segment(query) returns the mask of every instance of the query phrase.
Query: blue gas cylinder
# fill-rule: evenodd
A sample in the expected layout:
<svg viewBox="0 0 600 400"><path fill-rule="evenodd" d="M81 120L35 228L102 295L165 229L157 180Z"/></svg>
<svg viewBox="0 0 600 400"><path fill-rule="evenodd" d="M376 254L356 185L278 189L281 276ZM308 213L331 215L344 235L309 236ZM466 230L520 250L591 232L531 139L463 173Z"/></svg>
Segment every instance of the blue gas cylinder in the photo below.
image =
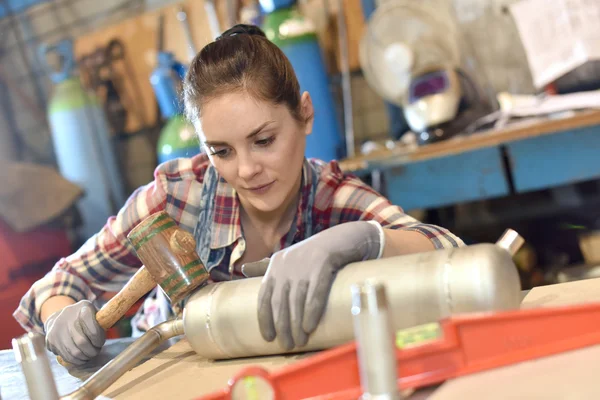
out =
<svg viewBox="0 0 600 400"><path fill-rule="evenodd" d="M311 96L315 112L313 133L307 137L306 158L316 158L328 161L345 157L345 146L332 93L323 56L314 27L309 20L300 14L295 6L288 7L289 0L279 0L276 4L272 1L261 0L261 6L265 9L272 6L276 9L266 15L263 22L263 29L267 37L283 51L290 61L298 78L302 91L308 91ZM282 4L284 8L276 8Z"/></svg>
<svg viewBox="0 0 600 400"><path fill-rule="evenodd" d="M160 108L161 114L164 118L168 119L183 112L183 105L181 99L181 84L185 76L186 68L183 64L175 60L174 55L169 52L158 52L157 66L152 73L150 77L150 81Z"/></svg>
<svg viewBox="0 0 600 400"><path fill-rule="evenodd" d="M202 152L193 125L183 116L182 83L186 73L186 67L175 59L171 52L158 52L158 65L151 75L150 80L161 111L161 115L168 120L160 133L157 152L159 164L180 157L191 157Z"/></svg>

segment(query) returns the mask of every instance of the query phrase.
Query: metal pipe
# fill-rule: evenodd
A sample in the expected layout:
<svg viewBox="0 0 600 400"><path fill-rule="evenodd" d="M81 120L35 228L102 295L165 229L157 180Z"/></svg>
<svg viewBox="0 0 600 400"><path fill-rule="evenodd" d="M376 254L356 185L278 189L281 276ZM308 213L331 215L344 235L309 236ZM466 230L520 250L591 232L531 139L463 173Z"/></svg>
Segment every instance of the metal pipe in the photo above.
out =
<svg viewBox="0 0 600 400"><path fill-rule="evenodd" d="M238 19L239 15L239 0L226 0L226 18L228 26L227 29L232 27L237 24Z"/></svg>
<svg viewBox="0 0 600 400"><path fill-rule="evenodd" d="M187 14L184 7L180 6L177 12L176 17L181 24L186 38L187 44L188 58L190 62L193 60L197 53L197 49L194 40L190 25L189 23Z"/></svg>
<svg viewBox="0 0 600 400"><path fill-rule="evenodd" d="M65 396L61 397L61 400L93 400L108 388L119 378L165 341L183 334L183 321L179 318L174 320L168 321L155 326L134 342L121 353L85 381L79 389Z"/></svg>
<svg viewBox="0 0 600 400"><path fill-rule="evenodd" d="M397 386L398 375L393 331L389 314L389 307L385 288L382 283L372 280L368 280L363 283L352 286L352 308L361 386L363 393L361 400L400 400L401 396Z"/></svg>
<svg viewBox="0 0 600 400"><path fill-rule="evenodd" d="M204 6L208 21L211 33L212 39L215 40L221 33L221 29L219 20L217 14L215 5L214 0L207 0L204 2Z"/></svg>
<svg viewBox="0 0 600 400"><path fill-rule="evenodd" d="M521 286L518 272L511 255L504 247L492 244L475 245L354 263L348 265L338 273L330 291L327 308L316 330L312 333L306 346L292 350L300 352L330 348L354 340L351 310L351 286L370 278L385 280L388 295L393 330L398 330L432 322L459 313L477 312L518 309L521 301ZM183 315L185 335L194 351L207 359L221 359L278 354L285 353L276 341L266 342L261 336L256 315L261 277L210 284L193 293L185 306Z"/></svg>
<svg viewBox="0 0 600 400"><path fill-rule="evenodd" d="M58 400L59 396L46 351L44 337L41 335L33 333L28 333L12 340L12 344L16 360L20 363L24 375L31 400Z"/></svg>
<svg viewBox="0 0 600 400"><path fill-rule="evenodd" d="M348 50L348 35L344 9L344 4L343 0L338 0L338 13L337 17L338 29L338 35L340 55L340 65L342 76L341 82L342 84L342 100L346 148L346 157L349 158L355 156L355 138L353 120L353 106L352 101L351 78Z"/></svg>

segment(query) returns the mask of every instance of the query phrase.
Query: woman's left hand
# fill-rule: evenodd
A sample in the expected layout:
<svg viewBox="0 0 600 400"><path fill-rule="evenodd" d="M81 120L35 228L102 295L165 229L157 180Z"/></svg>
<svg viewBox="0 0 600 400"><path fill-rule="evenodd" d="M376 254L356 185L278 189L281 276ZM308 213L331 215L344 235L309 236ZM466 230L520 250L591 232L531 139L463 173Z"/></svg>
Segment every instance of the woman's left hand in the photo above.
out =
<svg viewBox="0 0 600 400"><path fill-rule="evenodd" d="M285 351L307 344L308 337L316 328L325 310L330 289L337 271L350 263L364 260L380 258L384 244L383 228L377 222L357 221L342 224L332 227L290 247L273 254L263 279L258 298L258 318L261 334L266 341L273 341L276 337ZM243 269L252 271L252 264L246 264Z"/></svg>

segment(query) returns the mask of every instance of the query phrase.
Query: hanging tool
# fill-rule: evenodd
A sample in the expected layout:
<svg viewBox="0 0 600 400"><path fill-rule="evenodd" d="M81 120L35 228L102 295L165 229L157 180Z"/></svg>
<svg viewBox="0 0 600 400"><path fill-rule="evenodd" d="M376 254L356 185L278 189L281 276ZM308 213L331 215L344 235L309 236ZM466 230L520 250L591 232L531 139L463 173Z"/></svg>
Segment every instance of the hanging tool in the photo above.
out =
<svg viewBox="0 0 600 400"><path fill-rule="evenodd" d="M111 39L105 47L100 47L93 52L80 58L79 65L86 82L87 86L103 96L105 100L105 111L113 132L118 135L124 133L131 108L135 109L135 114L142 126L147 127L143 106L143 98L136 78L126 60L125 47L122 41L118 39ZM136 93L135 100L127 98L122 78L116 68L117 63L121 64L127 72L128 78Z"/></svg>
<svg viewBox="0 0 600 400"><path fill-rule="evenodd" d="M600 303L573 306L546 308L457 316L434 323L398 331L395 338L396 346L395 353L398 370L398 387L403 390L420 388L437 384L453 378L594 345L600 344ZM258 396L261 400L296 399L310 398L315 399L342 400L358 399L362 394L359 375L359 362L356 343L353 342L324 352L271 373L261 368L254 367L246 368L231 380L229 386L221 391L201 398L201 400L229 400L245 398L244 384L260 378L262 391Z"/></svg>
<svg viewBox="0 0 600 400"><path fill-rule="evenodd" d="M189 61L193 60L197 53L197 49L195 45L192 33L187 14L184 7L180 6L178 10L176 15L177 19L181 22L184 32L186 38L187 44L188 55Z"/></svg>
<svg viewBox="0 0 600 400"><path fill-rule="evenodd" d="M127 122L128 114L127 110L123 104L121 97L117 88L117 75L114 70L113 63L124 59L124 47L121 41L114 39L107 44L106 48L100 50L100 63L96 72L99 81L99 85L105 92L105 111L114 133L120 133L124 132Z"/></svg>

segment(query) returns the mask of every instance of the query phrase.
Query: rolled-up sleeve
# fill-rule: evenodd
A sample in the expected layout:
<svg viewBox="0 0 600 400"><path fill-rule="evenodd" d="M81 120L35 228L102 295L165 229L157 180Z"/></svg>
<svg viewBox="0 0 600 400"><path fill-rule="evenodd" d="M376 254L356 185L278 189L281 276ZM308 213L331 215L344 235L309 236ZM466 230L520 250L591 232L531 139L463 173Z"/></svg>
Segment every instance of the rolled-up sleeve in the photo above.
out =
<svg viewBox="0 0 600 400"><path fill-rule="evenodd" d="M401 206L392 204L388 199L377 192L356 177L350 175L341 177L341 171L337 171L332 176L338 176L338 181L336 185L328 184L332 189L333 203L331 209L331 225L352 221L365 220L371 220L379 222L384 229L394 229L412 231L420 233L429 239L436 249L459 247L464 246L464 242L458 237L445 228L430 224L423 223L405 213Z"/></svg>

